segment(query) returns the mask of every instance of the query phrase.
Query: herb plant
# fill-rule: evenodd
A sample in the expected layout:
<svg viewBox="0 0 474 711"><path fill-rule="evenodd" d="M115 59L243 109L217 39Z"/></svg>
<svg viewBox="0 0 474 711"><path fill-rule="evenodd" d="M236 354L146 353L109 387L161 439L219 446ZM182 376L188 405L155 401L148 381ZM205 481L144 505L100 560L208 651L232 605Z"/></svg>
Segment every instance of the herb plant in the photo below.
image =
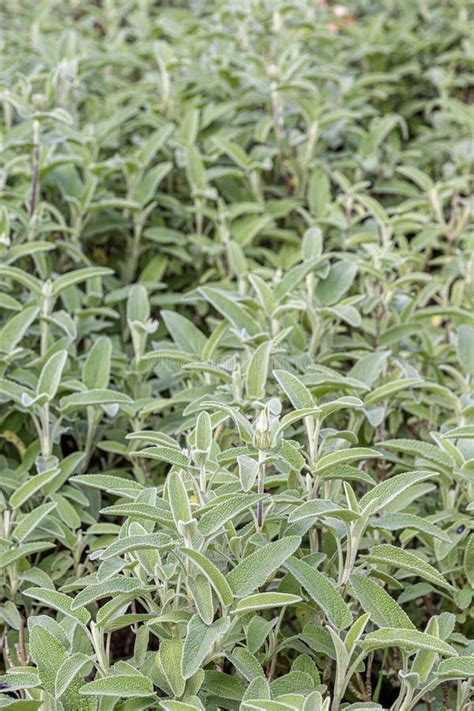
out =
<svg viewBox="0 0 474 711"><path fill-rule="evenodd" d="M474 403L472 392L474 357L472 174L474 151L472 8L468 0L356 0L346 5L306 0L224 0L159 3L153 0L3 0L1 5L0 152L0 706L20 711L132 711L149 708L170 711L336 711L365 709L470 711L474 670Z"/></svg>

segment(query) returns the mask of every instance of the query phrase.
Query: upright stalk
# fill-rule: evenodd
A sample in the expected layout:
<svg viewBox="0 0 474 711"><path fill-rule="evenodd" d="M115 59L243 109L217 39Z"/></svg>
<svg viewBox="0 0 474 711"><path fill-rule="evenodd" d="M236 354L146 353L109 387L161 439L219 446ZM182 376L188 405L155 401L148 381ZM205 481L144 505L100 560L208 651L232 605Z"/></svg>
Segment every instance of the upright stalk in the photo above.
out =
<svg viewBox="0 0 474 711"><path fill-rule="evenodd" d="M264 495L265 479L265 472L266 452L259 449L258 462L259 466L258 471L258 495ZM261 499L257 504L257 529L262 531L264 520L264 503Z"/></svg>
<svg viewBox="0 0 474 711"><path fill-rule="evenodd" d="M29 213L30 218L34 219L36 215L38 202L39 190L40 153L40 144L41 134L40 121L37 119L33 119L33 149L32 172L32 185L30 202ZM33 231L29 238L34 238L34 227Z"/></svg>

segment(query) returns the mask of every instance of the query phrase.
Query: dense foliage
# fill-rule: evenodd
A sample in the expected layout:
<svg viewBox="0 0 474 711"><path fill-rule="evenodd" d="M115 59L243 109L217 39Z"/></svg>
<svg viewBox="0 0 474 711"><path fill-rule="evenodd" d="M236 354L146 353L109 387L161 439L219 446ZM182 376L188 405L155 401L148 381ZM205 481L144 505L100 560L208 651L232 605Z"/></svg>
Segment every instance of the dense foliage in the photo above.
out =
<svg viewBox="0 0 474 711"><path fill-rule="evenodd" d="M472 535L474 503L474 322L472 201L474 56L468 0L353 0L347 7L320 0L218 0L175 3L152 0L5 0L1 3L0 304L0 705L23 711L127 711L149 708L171 711L338 711L344 709L469 710L474 672L474 539Z"/></svg>

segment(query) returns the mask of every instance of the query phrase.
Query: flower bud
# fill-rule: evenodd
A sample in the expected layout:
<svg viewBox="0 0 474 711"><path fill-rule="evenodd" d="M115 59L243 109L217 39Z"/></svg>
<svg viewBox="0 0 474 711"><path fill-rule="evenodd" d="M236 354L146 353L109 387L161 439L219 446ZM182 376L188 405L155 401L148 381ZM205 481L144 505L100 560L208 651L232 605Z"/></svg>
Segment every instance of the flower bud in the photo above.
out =
<svg viewBox="0 0 474 711"><path fill-rule="evenodd" d="M270 64L267 68L267 74L271 79L276 80L279 75L279 70L278 66L274 64Z"/></svg>
<svg viewBox="0 0 474 711"><path fill-rule="evenodd" d="M33 106L35 109L40 111L45 109L46 105L47 99L45 95L41 93L34 93L31 98L31 102Z"/></svg>
<svg viewBox="0 0 474 711"><path fill-rule="evenodd" d="M267 411L265 407L259 415L255 424L254 444L257 449L265 451L271 447L272 443L272 435Z"/></svg>

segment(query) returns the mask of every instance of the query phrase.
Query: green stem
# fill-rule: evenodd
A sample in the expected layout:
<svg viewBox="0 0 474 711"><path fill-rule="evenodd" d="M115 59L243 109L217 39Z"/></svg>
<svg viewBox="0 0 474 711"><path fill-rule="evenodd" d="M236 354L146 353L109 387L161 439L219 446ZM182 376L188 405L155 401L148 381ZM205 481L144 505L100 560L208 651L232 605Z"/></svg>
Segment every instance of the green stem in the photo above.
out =
<svg viewBox="0 0 474 711"><path fill-rule="evenodd" d="M258 494L264 494L265 472L265 467L266 455L265 451L260 450L258 460L259 465L258 474ZM257 528L259 531L262 530L264 521L264 504L262 499L257 504Z"/></svg>
<svg viewBox="0 0 474 711"><path fill-rule="evenodd" d="M100 672L105 676L106 676L109 665L108 658L104 642L104 635L102 630L93 622L91 622L91 641L96 654Z"/></svg>
<svg viewBox="0 0 474 711"><path fill-rule="evenodd" d="M205 497L207 485L207 477L206 464L205 462L200 465L199 482L199 486L201 497L205 503Z"/></svg>
<svg viewBox="0 0 474 711"><path fill-rule="evenodd" d="M357 669L359 665L364 659L368 653L367 651L363 651L355 660L346 672L345 677L343 682L337 690L334 697L333 702L331 706L331 711L339 711L340 704L343 698L348 685L353 675Z"/></svg>
<svg viewBox="0 0 474 711"><path fill-rule="evenodd" d="M49 315L50 303L49 299L47 297L43 297L41 302L40 311L40 354L42 358L46 354L48 345L48 341L49 325L47 319Z"/></svg>
<svg viewBox="0 0 474 711"><path fill-rule="evenodd" d="M51 442L49 424L49 404L50 403L46 402L40 411L41 430L42 430L41 446L42 456L46 458L51 455Z"/></svg>
<svg viewBox="0 0 474 711"><path fill-rule="evenodd" d="M94 437L96 432L97 426L101 418L101 413L95 407L87 408L87 414L88 426L85 447L85 467L89 462L92 452Z"/></svg>
<svg viewBox="0 0 474 711"><path fill-rule="evenodd" d="M429 683L425 686L423 688L419 693L412 698L409 709L415 709L418 703L422 700L426 693L432 690L441 683L439 679L435 679Z"/></svg>

